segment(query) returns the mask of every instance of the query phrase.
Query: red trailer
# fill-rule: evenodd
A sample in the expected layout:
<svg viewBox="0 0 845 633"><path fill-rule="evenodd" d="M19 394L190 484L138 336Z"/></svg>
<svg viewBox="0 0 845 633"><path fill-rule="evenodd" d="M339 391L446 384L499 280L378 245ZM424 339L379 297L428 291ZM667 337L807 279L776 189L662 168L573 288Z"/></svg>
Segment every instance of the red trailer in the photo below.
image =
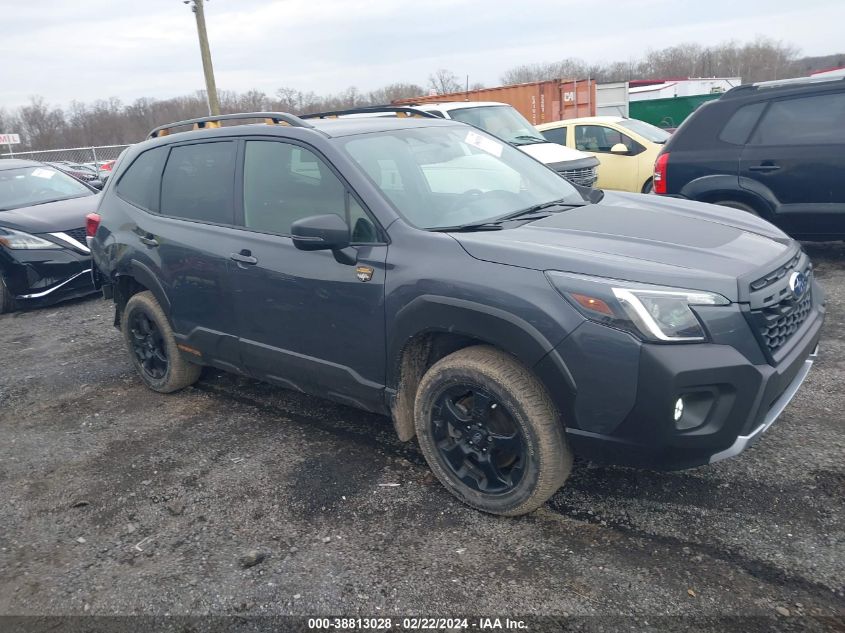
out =
<svg viewBox="0 0 845 633"><path fill-rule="evenodd" d="M447 101L468 101L479 102L492 101L506 103L514 107L534 125L570 118L592 116L596 115L596 83L591 79L579 80L553 80L474 90L447 94L395 100L393 105L405 105L417 103L433 103Z"/></svg>

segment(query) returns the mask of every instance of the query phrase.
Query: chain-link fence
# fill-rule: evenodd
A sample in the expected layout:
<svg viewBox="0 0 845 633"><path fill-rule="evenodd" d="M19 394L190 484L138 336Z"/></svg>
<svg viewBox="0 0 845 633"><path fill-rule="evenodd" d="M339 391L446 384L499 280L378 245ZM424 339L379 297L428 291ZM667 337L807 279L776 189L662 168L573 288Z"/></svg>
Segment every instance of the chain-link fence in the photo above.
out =
<svg viewBox="0 0 845 633"><path fill-rule="evenodd" d="M128 145L109 145L107 146L97 146L35 151L0 153L0 159L13 158L32 160L49 163L59 163L69 167L82 165L101 173L103 164L115 160ZM110 168L109 164L106 169Z"/></svg>

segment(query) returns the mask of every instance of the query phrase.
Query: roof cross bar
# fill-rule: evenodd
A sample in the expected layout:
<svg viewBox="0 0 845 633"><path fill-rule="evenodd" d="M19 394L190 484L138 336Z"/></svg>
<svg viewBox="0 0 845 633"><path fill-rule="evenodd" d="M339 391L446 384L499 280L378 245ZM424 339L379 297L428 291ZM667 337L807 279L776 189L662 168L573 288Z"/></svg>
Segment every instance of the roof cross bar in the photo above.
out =
<svg viewBox="0 0 845 633"><path fill-rule="evenodd" d="M441 118L429 112L424 111L417 108L405 106L365 106L361 107L330 111L307 114L302 116L303 119L316 118L324 119L353 114L368 114L389 113L402 114L427 118Z"/></svg>
<svg viewBox="0 0 845 633"><path fill-rule="evenodd" d="M313 125L292 114L280 112L249 112L203 117L169 123L155 128L149 133L148 138L154 138L170 134L172 128L191 125L195 129L219 128L221 121L261 119L268 125L287 125L295 127L313 128Z"/></svg>

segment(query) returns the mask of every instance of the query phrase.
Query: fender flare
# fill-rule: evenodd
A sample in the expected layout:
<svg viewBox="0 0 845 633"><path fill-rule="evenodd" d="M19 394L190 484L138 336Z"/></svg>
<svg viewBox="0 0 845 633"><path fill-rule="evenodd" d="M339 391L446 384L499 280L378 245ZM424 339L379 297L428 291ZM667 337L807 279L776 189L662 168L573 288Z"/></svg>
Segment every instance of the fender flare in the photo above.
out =
<svg viewBox="0 0 845 633"><path fill-rule="evenodd" d="M409 341L421 335L438 332L462 335L490 344L512 355L531 370L556 347L565 336L562 332L559 340L552 341L530 323L515 315L502 309L469 300L436 295L420 295L404 306L397 312L393 321L393 329L388 341L388 358L387 387L395 389L399 382L403 350ZM574 391L575 383L571 373L563 366L563 375L568 387Z"/></svg>
<svg viewBox="0 0 845 633"><path fill-rule="evenodd" d="M687 199L703 201L717 200L721 198L736 200L738 202L745 202L758 210L764 219L769 219L774 216L777 205L775 197L768 188L756 181L734 175L714 174L693 179L681 188L680 194Z"/></svg>
<svg viewBox="0 0 845 633"><path fill-rule="evenodd" d="M167 316L170 318L171 304L167 295L158 279L150 268L136 259L129 260L126 272L118 273L115 277L127 276L132 278L137 282L146 288L152 293Z"/></svg>

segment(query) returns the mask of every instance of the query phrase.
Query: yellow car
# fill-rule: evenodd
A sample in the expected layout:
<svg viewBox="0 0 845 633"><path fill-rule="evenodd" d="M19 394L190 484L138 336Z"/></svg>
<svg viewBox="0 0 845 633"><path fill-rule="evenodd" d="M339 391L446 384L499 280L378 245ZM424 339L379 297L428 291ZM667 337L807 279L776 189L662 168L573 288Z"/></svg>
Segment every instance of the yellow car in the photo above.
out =
<svg viewBox="0 0 845 633"><path fill-rule="evenodd" d="M652 179L655 160L662 146L670 136L668 132L643 121L617 116L597 116L572 119L537 125L536 127L548 141L593 154L599 159L597 188L643 193L649 193L652 189Z"/></svg>

